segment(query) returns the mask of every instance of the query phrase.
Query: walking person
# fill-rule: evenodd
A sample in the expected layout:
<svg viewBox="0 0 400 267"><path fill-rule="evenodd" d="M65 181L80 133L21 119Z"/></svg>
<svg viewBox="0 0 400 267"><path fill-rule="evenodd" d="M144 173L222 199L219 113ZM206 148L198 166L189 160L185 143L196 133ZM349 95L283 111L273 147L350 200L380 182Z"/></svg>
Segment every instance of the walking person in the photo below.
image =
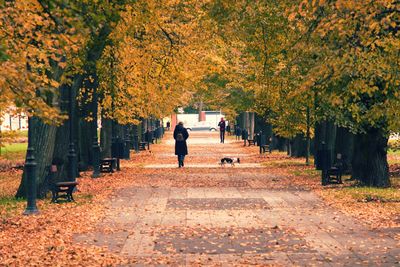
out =
<svg viewBox="0 0 400 267"><path fill-rule="evenodd" d="M188 150L186 140L188 139L189 135L187 129L183 127L183 122L179 122L177 126L175 127L174 131L173 136L175 140L175 155L177 155L179 168L184 167L184 161L185 157L188 153Z"/></svg>
<svg viewBox="0 0 400 267"><path fill-rule="evenodd" d="M170 131L170 127L171 125L169 121L167 121L166 125L167 131Z"/></svg>
<svg viewBox="0 0 400 267"><path fill-rule="evenodd" d="M242 132L241 128L237 125L236 126L235 132L236 138L236 140L240 140Z"/></svg>
<svg viewBox="0 0 400 267"><path fill-rule="evenodd" d="M219 128L220 126L220 143L224 143L225 133L226 123L223 117L222 117L219 123L218 124Z"/></svg>

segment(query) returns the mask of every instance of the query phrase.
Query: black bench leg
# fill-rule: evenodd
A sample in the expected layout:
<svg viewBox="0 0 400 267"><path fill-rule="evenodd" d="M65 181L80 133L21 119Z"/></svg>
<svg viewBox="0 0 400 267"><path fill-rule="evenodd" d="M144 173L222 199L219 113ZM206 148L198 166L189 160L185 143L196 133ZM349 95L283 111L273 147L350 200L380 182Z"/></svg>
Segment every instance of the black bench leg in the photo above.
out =
<svg viewBox="0 0 400 267"><path fill-rule="evenodd" d="M73 192L74 187L69 187L67 193L67 201L69 202L74 201L72 194Z"/></svg>
<svg viewBox="0 0 400 267"><path fill-rule="evenodd" d="M53 203L57 203L58 195L58 193L57 192L53 190L52 193L52 198L51 202Z"/></svg>
<svg viewBox="0 0 400 267"><path fill-rule="evenodd" d="M340 172L337 176L337 182L340 184L342 184L342 176Z"/></svg>

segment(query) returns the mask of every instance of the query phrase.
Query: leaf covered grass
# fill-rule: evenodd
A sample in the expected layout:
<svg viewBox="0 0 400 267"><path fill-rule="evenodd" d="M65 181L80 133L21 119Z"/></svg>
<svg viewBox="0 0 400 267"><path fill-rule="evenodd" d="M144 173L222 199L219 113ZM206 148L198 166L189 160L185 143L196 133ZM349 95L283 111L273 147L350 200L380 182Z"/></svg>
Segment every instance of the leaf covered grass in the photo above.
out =
<svg viewBox="0 0 400 267"><path fill-rule="evenodd" d="M390 149L388 152L388 161L389 165L400 164L400 150L394 150Z"/></svg>
<svg viewBox="0 0 400 267"><path fill-rule="evenodd" d="M9 198L15 196L17 190L22 176L22 171L18 170L9 170L11 171L4 172L0 172L0 199L5 198Z"/></svg>
<svg viewBox="0 0 400 267"><path fill-rule="evenodd" d="M400 189L395 187L387 188L362 187L358 186L352 186L350 187L345 187L338 191L337 195L342 195L347 197L351 197L353 200L361 202L383 202L381 203L390 202L400 202Z"/></svg>
<svg viewBox="0 0 400 267"><path fill-rule="evenodd" d="M11 216L15 214L17 210L21 208L23 204L21 199L15 199L15 195L17 191L22 175L22 171L18 170L19 171L11 170L6 172L0 172L0 217L7 217Z"/></svg>
<svg viewBox="0 0 400 267"><path fill-rule="evenodd" d="M27 143L11 143L13 144L8 144L1 148L1 152L0 157L7 160L12 161L19 161L24 159L26 154L27 147Z"/></svg>
<svg viewBox="0 0 400 267"><path fill-rule="evenodd" d="M24 204L25 200L21 198L16 198L12 196L7 196L9 197L0 197L0 218L4 219L16 215L18 210L22 209L21 208Z"/></svg>

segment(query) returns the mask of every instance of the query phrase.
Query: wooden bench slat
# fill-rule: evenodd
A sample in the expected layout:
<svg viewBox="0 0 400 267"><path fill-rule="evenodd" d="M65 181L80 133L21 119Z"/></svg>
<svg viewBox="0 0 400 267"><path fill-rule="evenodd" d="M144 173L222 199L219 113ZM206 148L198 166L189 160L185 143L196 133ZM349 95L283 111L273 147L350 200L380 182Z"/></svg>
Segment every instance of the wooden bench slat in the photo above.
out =
<svg viewBox="0 0 400 267"><path fill-rule="evenodd" d="M73 185L75 186L79 184L78 182L60 182L56 183L56 186L63 186L61 187L73 186Z"/></svg>

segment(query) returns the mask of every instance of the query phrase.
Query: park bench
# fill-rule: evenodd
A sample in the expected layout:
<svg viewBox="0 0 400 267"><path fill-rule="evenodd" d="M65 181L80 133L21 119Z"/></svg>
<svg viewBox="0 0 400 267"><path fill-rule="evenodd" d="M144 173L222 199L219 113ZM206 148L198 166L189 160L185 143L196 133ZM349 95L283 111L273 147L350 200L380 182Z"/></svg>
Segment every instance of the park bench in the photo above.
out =
<svg viewBox="0 0 400 267"><path fill-rule="evenodd" d="M342 176L345 168L344 167L344 162L341 154L337 154L335 163L328 169L327 173L327 177L328 183L334 183L341 184L342 182Z"/></svg>
<svg viewBox="0 0 400 267"><path fill-rule="evenodd" d="M47 182L49 186L49 188L52 194L52 201L53 203L57 203L59 198L65 198L67 202L69 202L74 201L73 196L73 192L75 188L78 184L78 182L74 181L66 181L54 182L55 175L58 171L58 167L56 166L61 166L63 163L62 159L54 158L52 164L49 168L49 174L47 178Z"/></svg>
<svg viewBox="0 0 400 267"><path fill-rule="evenodd" d="M67 202L69 202L74 201L73 196L73 192L75 188L78 184L78 182L74 181L68 181L66 182L60 182L56 183L51 186L52 197L52 201L53 203L57 203L59 198L65 198ZM59 193L65 193L63 194L59 195L61 194Z"/></svg>
<svg viewBox="0 0 400 267"><path fill-rule="evenodd" d="M248 146L252 146L251 145L255 146L255 142L256 143L254 139L253 140L251 139L247 139L248 143Z"/></svg>
<svg viewBox="0 0 400 267"><path fill-rule="evenodd" d="M146 146L148 146L148 143L146 142L139 142L139 150L144 151L142 150L146 150Z"/></svg>
<svg viewBox="0 0 400 267"><path fill-rule="evenodd" d="M105 158L101 160L100 167L100 172L105 173L113 173L115 168L116 168L117 160L116 158Z"/></svg>

